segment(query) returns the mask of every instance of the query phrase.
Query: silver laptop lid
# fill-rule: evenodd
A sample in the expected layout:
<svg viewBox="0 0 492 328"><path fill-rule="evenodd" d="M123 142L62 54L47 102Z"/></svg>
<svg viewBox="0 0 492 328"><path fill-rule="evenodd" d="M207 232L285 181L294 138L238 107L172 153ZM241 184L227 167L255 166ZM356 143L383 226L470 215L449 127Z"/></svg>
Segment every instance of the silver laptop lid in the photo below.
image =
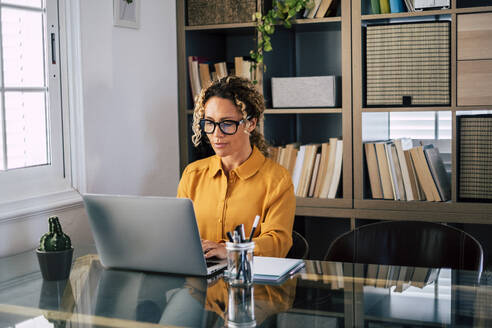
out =
<svg viewBox="0 0 492 328"><path fill-rule="evenodd" d="M82 195L88 215L96 246L101 262L105 267L149 271L205 276L218 268L207 268L203 253L198 229L191 200L168 197L153 197L86 194Z"/></svg>

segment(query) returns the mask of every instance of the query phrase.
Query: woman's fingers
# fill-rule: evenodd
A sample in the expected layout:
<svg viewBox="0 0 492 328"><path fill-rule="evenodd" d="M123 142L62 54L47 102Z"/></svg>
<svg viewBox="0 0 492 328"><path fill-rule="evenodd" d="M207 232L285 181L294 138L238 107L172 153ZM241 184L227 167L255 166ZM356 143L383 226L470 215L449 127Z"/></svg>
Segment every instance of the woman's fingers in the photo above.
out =
<svg viewBox="0 0 492 328"><path fill-rule="evenodd" d="M202 240L202 246L205 257L206 258L216 257L221 259L226 258L226 252L225 245L221 243L218 243L206 240Z"/></svg>

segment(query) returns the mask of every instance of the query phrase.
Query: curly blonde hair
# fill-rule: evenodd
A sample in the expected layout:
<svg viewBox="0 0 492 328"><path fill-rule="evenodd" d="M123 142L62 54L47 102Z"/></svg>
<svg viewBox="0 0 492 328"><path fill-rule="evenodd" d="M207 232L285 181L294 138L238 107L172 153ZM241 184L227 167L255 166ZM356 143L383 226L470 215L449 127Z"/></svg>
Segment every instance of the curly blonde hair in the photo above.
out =
<svg viewBox="0 0 492 328"><path fill-rule="evenodd" d="M209 87L202 89L199 95L194 108L192 129L194 133L192 137L192 141L196 148L199 146L202 140L202 131L200 125L200 120L204 118L205 105L210 98L215 97L213 96L231 100L242 114L243 119L250 118L248 119L257 118L257 123L262 119L265 108L264 98L250 81L240 77L232 76L228 76L212 83ZM262 134L258 130L258 123L256 128L250 135L250 141L252 146L256 146L265 156L268 156L268 145Z"/></svg>

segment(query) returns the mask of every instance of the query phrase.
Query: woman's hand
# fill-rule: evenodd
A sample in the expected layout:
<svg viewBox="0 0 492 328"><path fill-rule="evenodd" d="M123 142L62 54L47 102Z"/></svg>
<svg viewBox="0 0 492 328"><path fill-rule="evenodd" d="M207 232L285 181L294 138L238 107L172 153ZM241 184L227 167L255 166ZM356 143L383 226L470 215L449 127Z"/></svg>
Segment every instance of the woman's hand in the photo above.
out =
<svg viewBox="0 0 492 328"><path fill-rule="evenodd" d="M201 239L202 244L202 248L206 259L207 258L216 257L220 259L225 259L227 255L227 250L226 252L225 244L221 243L217 243L212 241Z"/></svg>

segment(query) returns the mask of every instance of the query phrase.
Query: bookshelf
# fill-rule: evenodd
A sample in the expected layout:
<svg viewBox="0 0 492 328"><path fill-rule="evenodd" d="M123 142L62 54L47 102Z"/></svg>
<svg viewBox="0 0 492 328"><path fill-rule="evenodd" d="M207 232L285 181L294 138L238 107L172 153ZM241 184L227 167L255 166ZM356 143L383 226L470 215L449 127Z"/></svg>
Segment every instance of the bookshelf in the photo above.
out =
<svg viewBox="0 0 492 328"><path fill-rule="evenodd" d="M492 12L492 2L481 0L451 0L449 9L431 10L385 14L371 14L370 0L338 1L338 11L335 16L318 19L295 19L291 30L279 26L272 40L273 52L264 54L267 71L263 74L264 93L267 109L261 126L268 141L275 146L296 142L303 144L327 142L330 137L343 138L342 192L334 199L306 198L297 197L297 207L296 214L300 220L306 219L306 229L313 225L313 238L323 239L323 230L344 231L375 220L420 220L448 223L473 232L485 248L486 266L492 264L492 242L485 234L492 232L492 203L458 201L457 180L457 151L456 116L477 111L492 110L492 104L459 105L458 66L458 22L460 15L466 15ZM450 35L449 85L450 93L450 103L442 106L364 106L364 68L365 53L363 27L376 24L380 25L421 21L449 21ZM389 125L389 115L411 113L421 115L433 115L441 121L450 137L445 140L425 140L426 144L436 142L448 149L446 155L450 171L451 200L443 202L382 200L369 198L363 143L371 139L371 126ZM186 58L191 55L209 57L212 62L225 60L232 63L234 56L247 56L254 45L254 23L228 24L197 26L186 26L186 1L177 1L178 64L180 144L180 161L182 169L196 157L190 142L190 124L192 108ZM271 77L319 76L320 75L341 75L341 106L334 108L272 108ZM334 236L330 236L320 241L314 243L327 248ZM390 138L388 130L384 139ZM319 250L317 260L323 251Z"/></svg>
<svg viewBox="0 0 492 328"><path fill-rule="evenodd" d="M354 118L353 123L354 153L354 209L369 218L407 219L411 216L417 216L423 220L447 222L480 223L492 223L492 208L490 204L484 203L470 203L460 202L457 195L456 120L456 115L469 111L486 110L492 108L492 103L488 105L468 106L458 106L457 101L458 88L457 84L458 78L457 70L458 60L457 55L459 47L457 40L458 19L461 15L491 12L492 6L483 6L484 1L452 1L449 9L423 11L388 14L370 14L370 1L365 0L353 1L352 10L352 42L353 64L353 106ZM364 124L365 119L373 115L381 117L381 121L387 119L386 114L399 112L437 112L451 117L451 129L450 150L452 195L451 200L446 202L402 201L372 199L367 196L367 184L364 169L364 154L362 150L363 143L368 136L363 133L368 130ZM406 22L431 21L450 21L450 88L451 100L449 105L441 106L396 107L369 107L364 105L364 43L363 27L373 24L388 24Z"/></svg>

